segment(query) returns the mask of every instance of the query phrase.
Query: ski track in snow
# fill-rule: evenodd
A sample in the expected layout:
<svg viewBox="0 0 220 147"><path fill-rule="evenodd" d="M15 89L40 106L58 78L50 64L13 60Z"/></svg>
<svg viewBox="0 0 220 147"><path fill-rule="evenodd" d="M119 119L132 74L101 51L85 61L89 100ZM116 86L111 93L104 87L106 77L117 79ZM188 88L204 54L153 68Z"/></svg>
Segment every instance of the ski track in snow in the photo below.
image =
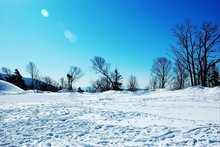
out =
<svg viewBox="0 0 220 147"><path fill-rule="evenodd" d="M165 95L166 92L161 95L155 95L153 93L140 94L109 92L98 94L70 94L66 93L50 94L31 94L9 95L0 95L0 146L91 146L220 146L219 99L219 93L215 94L191 95Z"/></svg>

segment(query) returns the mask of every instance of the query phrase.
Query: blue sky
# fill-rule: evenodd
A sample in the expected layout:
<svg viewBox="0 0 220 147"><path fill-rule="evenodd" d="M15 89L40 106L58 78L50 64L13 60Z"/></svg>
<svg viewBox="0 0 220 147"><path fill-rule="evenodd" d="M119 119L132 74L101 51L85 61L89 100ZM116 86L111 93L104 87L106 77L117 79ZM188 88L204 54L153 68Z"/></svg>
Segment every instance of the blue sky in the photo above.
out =
<svg viewBox="0 0 220 147"><path fill-rule="evenodd" d="M49 76L58 81L61 76L65 77L70 66L73 65L81 67L85 75L76 83L75 87L89 85L90 81L100 77L92 71L90 59L96 56L102 56L110 63L113 70L116 66L119 71L124 77L123 81L126 83L127 77L131 74L136 75L140 86L143 87L147 85L150 74L149 72L153 59L160 56L167 56L169 45L176 43L172 35L171 30L175 25L183 22L188 19L195 24L199 24L205 21L212 21L216 23L220 23L220 0L18 0L0 0L0 67L5 66L13 70L17 67L23 76L28 76L25 70L25 66L29 61L33 61L38 67L42 76ZM50 14L46 18L40 11L44 9Z"/></svg>

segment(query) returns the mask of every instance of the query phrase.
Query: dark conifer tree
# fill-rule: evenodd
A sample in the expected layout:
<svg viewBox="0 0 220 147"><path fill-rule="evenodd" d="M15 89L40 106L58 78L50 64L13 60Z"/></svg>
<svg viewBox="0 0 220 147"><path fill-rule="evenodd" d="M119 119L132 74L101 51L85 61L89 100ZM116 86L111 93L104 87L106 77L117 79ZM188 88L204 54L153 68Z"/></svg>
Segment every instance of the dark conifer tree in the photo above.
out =
<svg viewBox="0 0 220 147"><path fill-rule="evenodd" d="M77 92L82 93L85 91L80 88L82 87L79 87L77 91Z"/></svg>
<svg viewBox="0 0 220 147"><path fill-rule="evenodd" d="M122 75L118 72L117 67L112 74L113 85L112 86L113 90L121 90L122 84L121 79L122 81L123 76L122 78Z"/></svg>
<svg viewBox="0 0 220 147"><path fill-rule="evenodd" d="M15 69L14 75L12 77L12 83L19 87L23 89L27 88L26 87L24 80L23 80L21 75L19 71L17 70L19 69Z"/></svg>
<svg viewBox="0 0 220 147"><path fill-rule="evenodd" d="M213 64L212 68L211 66L211 71L209 81L211 87L220 86L220 76L218 68L217 69L216 64Z"/></svg>

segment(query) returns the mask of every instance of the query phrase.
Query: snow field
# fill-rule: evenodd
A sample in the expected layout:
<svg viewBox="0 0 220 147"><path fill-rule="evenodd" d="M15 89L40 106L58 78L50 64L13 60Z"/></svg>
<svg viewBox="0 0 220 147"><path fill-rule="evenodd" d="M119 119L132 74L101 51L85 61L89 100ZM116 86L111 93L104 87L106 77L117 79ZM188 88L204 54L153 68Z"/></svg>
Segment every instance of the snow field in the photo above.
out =
<svg viewBox="0 0 220 147"><path fill-rule="evenodd" d="M173 91L163 90L149 91L145 93L139 94L128 92L120 92L110 91L98 94L91 94L87 93L83 94L75 93L34 93L7 95L0 95L0 146L93 146L220 146L220 120L219 116L220 110L220 87L210 88L193 87L183 90Z"/></svg>

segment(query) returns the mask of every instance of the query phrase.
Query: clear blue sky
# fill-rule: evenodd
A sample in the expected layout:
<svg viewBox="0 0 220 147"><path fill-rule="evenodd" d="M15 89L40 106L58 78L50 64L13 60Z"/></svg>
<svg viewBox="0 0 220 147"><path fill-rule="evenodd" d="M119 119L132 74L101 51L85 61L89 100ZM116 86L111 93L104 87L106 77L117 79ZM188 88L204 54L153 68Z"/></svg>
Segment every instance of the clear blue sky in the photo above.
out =
<svg viewBox="0 0 220 147"><path fill-rule="evenodd" d="M75 86L82 86L89 85L89 82L99 77L92 71L90 59L96 56L102 56L110 63L113 70L116 66L119 71L124 77L124 83L126 83L127 77L131 74L136 75L140 86L143 87L147 85L149 76L149 72L153 59L159 56L166 56L170 44L175 42L170 29L176 25L183 22L187 19L190 19L192 23L198 24L205 21L212 21L216 23L220 23L220 0L18 0L0 0L0 67L5 66L13 70L17 67L23 76L28 76L25 70L25 66L29 61L33 61L38 67L41 75L49 76L58 81L59 77L65 76L70 66L75 65L81 67L84 73L84 77L79 80ZM49 13L48 18L46 13L40 13L43 8Z"/></svg>

